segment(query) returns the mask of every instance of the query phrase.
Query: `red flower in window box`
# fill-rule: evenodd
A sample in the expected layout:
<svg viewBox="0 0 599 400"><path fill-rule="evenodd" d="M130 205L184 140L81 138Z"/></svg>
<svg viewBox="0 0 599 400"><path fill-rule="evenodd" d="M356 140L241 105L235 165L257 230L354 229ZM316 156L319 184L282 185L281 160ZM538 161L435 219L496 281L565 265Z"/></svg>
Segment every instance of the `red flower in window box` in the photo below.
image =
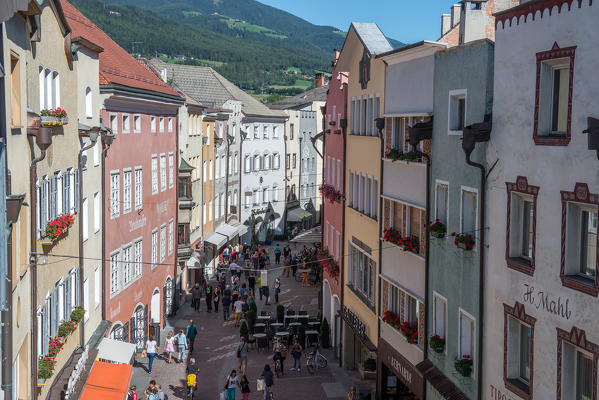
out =
<svg viewBox="0 0 599 400"><path fill-rule="evenodd" d="M465 233L463 234L457 234L456 233L454 242L455 246L468 251L473 249L474 243L475 245L474 239L471 234Z"/></svg>
<svg viewBox="0 0 599 400"><path fill-rule="evenodd" d="M58 217L54 220L47 223L45 231L41 239L47 239L53 241L57 239L64 233L68 232L68 230L73 224L73 216L67 213Z"/></svg>

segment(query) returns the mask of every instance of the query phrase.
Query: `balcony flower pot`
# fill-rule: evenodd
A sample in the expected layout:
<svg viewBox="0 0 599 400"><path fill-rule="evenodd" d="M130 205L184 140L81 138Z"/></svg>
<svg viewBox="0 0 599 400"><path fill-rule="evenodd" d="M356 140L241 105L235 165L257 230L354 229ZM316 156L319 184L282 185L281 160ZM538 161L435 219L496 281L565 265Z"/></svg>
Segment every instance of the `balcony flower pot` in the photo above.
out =
<svg viewBox="0 0 599 400"><path fill-rule="evenodd" d="M50 245L59 239L68 232L68 230L73 224L73 216L69 213L62 215L51 221L47 223L45 231L43 236L41 239L42 244L46 244Z"/></svg>
<svg viewBox="0 0 599 400"><path fill-rule="evenodd" d="M67 117L62 117L58 120L60 120L60 125L67 125L69 122L69 118Z"/></svg>
<svg viewBox="0 0 599 400"><path fill-rule="evenodd" d="M428 225L426 227L430 233L431 237L437 238L441 238L445 237L446 231L446 226L442 223L441 223L439 219L437 219L433 222L429 221Z"/></svg>
<svg viewBox="0 0 599 400"><path fill-rule="evenodd" d="M37 381L37 386L41 386L40 387L45 385L47 380L43 378L38 378Z"/></svg>
<svg viewBox="0 0 599 400"><path fill-rule="evenodd" d="M450 235L455 238L454 239L454 245L459 248L465 251L470 251L473 249L474 243L475 245L474 239L471 234L466 233L456 234L456 232L454 232Z"/></svg>
<svg viewBox="0 0 599 400"><path fill-rule="evenodd" d="M431 348L432 349L437 353L443 353L445 345L445 339L440 337L439 335L434 335L429 338L429 344Z"/></svg>
<svg viewBox="0 0 599 400"><path fill-rule="evenodd" d="M465 377L469 377L471 375L472 369L472 365L473 361L471 357L468 355L464 355L461 359L457 358L456 359L454 364L455 370L461 374L461 375Z"/></svg>
<svg viewBox="0 0 599 400"><path fill-rule="evenodd" d="M43 115L40 117L40 121L41 125L46 126L53 126L58 125L58 119L57 117L48 115L48 116Z"/></svg>
<svg viewBox="0 0 599 400"><path fill-rule="evenodd" d="M433 232L431 232L430 235L431 237L441 239L445 237L445 233Z"/></svg>

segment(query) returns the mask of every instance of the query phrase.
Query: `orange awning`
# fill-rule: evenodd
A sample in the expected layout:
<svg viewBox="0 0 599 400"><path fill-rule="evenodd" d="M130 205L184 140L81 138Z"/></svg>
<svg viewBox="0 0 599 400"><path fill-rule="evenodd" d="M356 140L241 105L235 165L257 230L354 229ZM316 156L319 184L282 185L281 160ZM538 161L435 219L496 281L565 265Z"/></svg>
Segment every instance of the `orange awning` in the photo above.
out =
<svg viewBox="0 0 599 400"><path fill-rule="evenodd" d="M99 399L106 400L122 400L126 399L127 394L132 373L132 365L128 364L113 364L100 361L96 361L93 366L81 396L79 400L95 400Z"/></svg>

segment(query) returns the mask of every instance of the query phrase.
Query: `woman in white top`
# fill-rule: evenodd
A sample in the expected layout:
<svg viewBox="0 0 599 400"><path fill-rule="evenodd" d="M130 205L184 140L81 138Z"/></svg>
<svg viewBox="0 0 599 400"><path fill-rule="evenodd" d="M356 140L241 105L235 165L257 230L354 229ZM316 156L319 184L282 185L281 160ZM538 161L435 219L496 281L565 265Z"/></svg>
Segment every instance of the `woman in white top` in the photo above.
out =
<svg viewBox="0 0 599 400"><path fill-rule="evenodd" d="M145 347L147 355L149 360L148 369L148 373L151 373L153 362L156 355L159 347L157 343L154 339L153 335L150 335L148 340L146 342Z"/></svg>
<svg viewBox="0 0 599 400"><path fill-rule="evenodd" d="M236 387L240 385L239 380L239 378L236 373L236 370L232 370L230 375L227 378L224 389L225 389L226 396L226 400L235 400L236 391Z"/></svg>

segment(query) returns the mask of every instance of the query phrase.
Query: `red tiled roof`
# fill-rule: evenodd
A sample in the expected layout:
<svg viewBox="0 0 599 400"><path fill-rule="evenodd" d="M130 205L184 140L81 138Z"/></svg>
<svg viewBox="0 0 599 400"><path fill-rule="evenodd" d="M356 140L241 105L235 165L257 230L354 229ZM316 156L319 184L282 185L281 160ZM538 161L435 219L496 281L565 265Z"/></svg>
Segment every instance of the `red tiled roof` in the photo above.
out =
<svg viewBox="0 0 599 400"><path fill-rule="evenodd" d="M130 87L154 91L169 95L179 96L179 94L146 68L135 60L131 55L94 24L72 5L65 0L61 0L64 13L72 30L72 36L76 37L80 36L101 47L105 50L99 54L99 82L101 85L113 83Z"/></svg>

